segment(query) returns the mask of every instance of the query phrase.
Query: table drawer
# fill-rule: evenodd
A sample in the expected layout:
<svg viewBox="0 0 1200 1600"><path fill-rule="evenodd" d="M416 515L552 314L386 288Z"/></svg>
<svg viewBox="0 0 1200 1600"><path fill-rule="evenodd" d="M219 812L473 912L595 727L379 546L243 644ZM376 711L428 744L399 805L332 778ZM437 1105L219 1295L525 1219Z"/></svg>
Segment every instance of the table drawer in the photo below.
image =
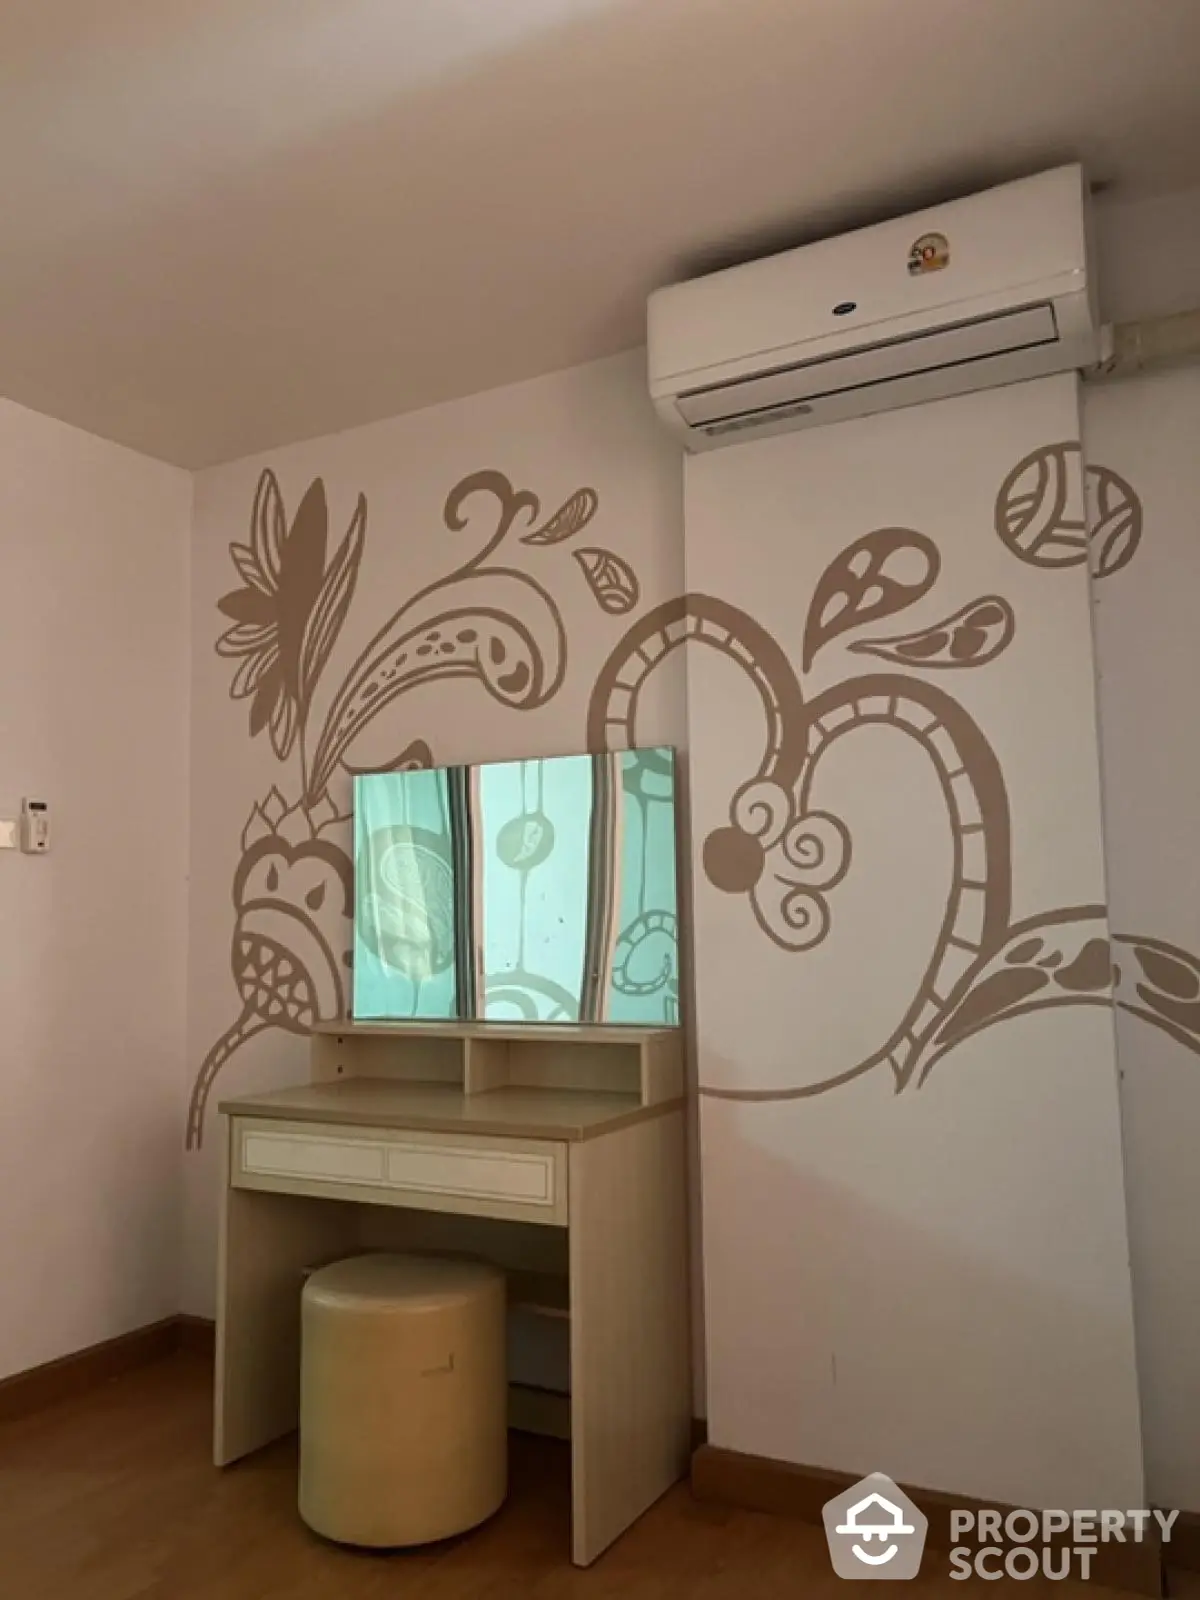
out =
<svg viewBox="0 0 1200 1600"><path fill-rule="evenodd" d="M566 1146L561 1142L406 1130L393 1131L251 1118L233 1118L231 1132L231 1185L239 1187L566 1225L567 1218Z"/></svg>

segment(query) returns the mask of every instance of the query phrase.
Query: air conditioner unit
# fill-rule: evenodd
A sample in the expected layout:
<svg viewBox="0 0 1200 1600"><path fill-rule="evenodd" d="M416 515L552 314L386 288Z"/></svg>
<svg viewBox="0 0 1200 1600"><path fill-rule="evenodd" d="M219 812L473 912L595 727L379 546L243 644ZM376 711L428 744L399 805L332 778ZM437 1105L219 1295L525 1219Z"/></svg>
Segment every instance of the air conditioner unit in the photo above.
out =
<svg viewBox="0 0 1200 1600"><path fill-rule="evenodd" d="M812 426L1089 365L1099 357L1099 332L1087 260L1087 195L1080 167L1067 166L915 214L656 291L648 305L648 362L651 395L658 412L693 452L746 438Z"/></svg>

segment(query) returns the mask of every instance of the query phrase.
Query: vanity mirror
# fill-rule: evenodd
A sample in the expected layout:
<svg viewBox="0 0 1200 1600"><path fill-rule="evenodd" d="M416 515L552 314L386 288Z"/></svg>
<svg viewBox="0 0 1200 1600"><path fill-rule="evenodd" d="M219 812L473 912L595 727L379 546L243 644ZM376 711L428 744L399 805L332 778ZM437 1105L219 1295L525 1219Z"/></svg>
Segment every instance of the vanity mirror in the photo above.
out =
<svg viewBox="0 0 1200 1600"><path fill-rule="evenodd" d="M354 1017L676 1025L679 1021L674 754L669 748L367 775L355 780Z"/></svg>

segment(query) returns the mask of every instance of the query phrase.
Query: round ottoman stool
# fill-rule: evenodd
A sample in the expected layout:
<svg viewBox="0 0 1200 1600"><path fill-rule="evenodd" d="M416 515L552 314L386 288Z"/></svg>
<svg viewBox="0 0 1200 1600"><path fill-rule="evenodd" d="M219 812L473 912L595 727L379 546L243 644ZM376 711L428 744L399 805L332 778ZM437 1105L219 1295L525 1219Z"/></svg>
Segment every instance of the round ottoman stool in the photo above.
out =
<svg viewBox="0 0 1200 1600"><path fill-rule="evenodd" d="M374 1254L349 1259L316 1271L303 1287L299 1511L315 1532L337 1542L372 1547L395 1547L435 1541L474 1527L500 1508L507 1486L506 1294L504 1272L483 1262L427 1256Z"/></svg>

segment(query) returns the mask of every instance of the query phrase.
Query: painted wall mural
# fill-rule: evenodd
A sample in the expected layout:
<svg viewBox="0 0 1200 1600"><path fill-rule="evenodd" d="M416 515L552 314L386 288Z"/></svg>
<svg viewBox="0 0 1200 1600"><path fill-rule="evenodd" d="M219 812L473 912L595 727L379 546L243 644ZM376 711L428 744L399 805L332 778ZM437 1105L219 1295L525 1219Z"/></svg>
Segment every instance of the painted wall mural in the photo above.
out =
<svg viewBox="0 0 1200 1600"><path fill-rule="evenodd" d="M232 542L229 553L242 585L221 598L217 607L230 624L216 641L217 654L237 663L230 690L233 700L249 700L249 737L265 734L287 775L252 807L232 888L234 926L230 961L241 1010L205 1055L192 1089L187 1120L187 1147L200 1146L209 1096L222 1069L248 1040L270 1028L304 1035L315 1021L346 1016L353 904L348 821L329 796L334 775L428 768L435 758L427 740L412 740L383 766L359 767L353 760L355 741L392 701L422 685L451 678L471 679L500 706L524 712L544 705L559 691L567 671L568 643L560 608L546 584L504 556L515 541L538 552L572 540L594 519L599 503L595 489L582 486L544 520L537 495L516 489L500 471L478 470L454 485L445 501L444 522L451 534L462 534L478 513L484 528L473 554L400 604L347 668L320 723L313 718L316 691L352 608L367 534L368 505L361 494L345 534L330 553L329 516L323 480L314 478L290 521L275 473L264 470L254 495L247 542ZM629 564L613 551L597 546L575 550L578 568L601 611L619 617L639 603L639 581ZM339 907L343 921L331 937L327 906Z"/></svg>
<svg viewBox="0 0 1200 1600"><path fill-rule="evenodd" d="M936 543L918 530L888 526L861 535L831 560L813 588L796 657L748 614L714 595L685 594L634 620L598 674L586 718L586 749L597 752L632 746L639 694L664 657L686 644L714 649L754 686L763 720L763 758L730 796L728 823L703 840L702 869L714 888L745 901L760 932L778 948L801 956L830 937L837 888L853 868L853 840L843 820L813 803L822 758L834 745L867 726L888 725L919 745L937 775L953 846L952 881L929 964L901 1019L874 1051L820 1082L782 1089L700 1089L716 1098L772 1100L816 1095L880 1067L892 1073L897 1091L922 1083L947 1052L985 1027L1045 1006L1115 1004L1200 1053L1200 959L1175 946L1137 935L1109 935L1103 906L1056 907L1013 923L1010 803L1001 765L985 733L942 682L955 672L986 668L1014 643L1018 620L1004 595L985 593L929 625L852 639L847 649L903 670L866 672L809 696L804 681L828 644L905 612L936 589L942 564ZM347 668L319 725L313 719L314 696L353 605L368 525L364 496L331 554L325 484L314 478L289 522L277 478L267 469L253 499L248 542L230 544L230 556L242 583L218 602L229 625L216 641L217 654L237 663L229 694L249 703L249 736L265 734L287 777L252 808L233 885L232 970L240 1012L204 1057L192 1091L187 1124L188 1148L201 1144L208 1098L222 1069L247 1040L272 1027L303 1035L315 1021L347 1015L353 905L348 821L329 796L333 776L430 768L435 754L426 739L411 740L387 763L359 767L352 758L359 736L395 698L438 679L469 678L502 707L524 712L545 705L564 684L570 648L561 610L547 584L510 560L513 542L537 552L572 541L598 513L597 492L582 486L544 520L538 498L493 469L472 473L450 489L443 520L453 535L468 530L475 512L487 518L476 552L403 601ZM1105 467L1087 466L1087 518L1072 513L1066 486L1079 445L1055 442L1025 455L1005 477L995 497L995 533L1019 561L1049 569L1090 561L1103 580L1132 561L1142 537L1142 507L1132 484ZM571 551L600 611L615 618L635 612L641 599L637 574L614 550L592 545ZM328 904L342 919L335 937L320 916Z"/></svg>
<svg viewBox="0 0 1200 1600"><path fill-rule="evenodd" d="M785 648L746 613L713 595L692 594L660 606L632 628L600 674L589 715L589 747L617 746L631 739L640 688L664 654L686 643L714 649L751 680L761 706L764 728L763 760L730 797L728 825L710 832L701 847L703 872L715 889L747 900L760 931L782 949L802 954L828 939L833 925L831 901L852 867L853 841L843 821L812 803L821 760L836 743L871 725L887 725L915 740L937 773L953 844L952 879L937 939L923 977L899 1023L875 1051L819 1082L781 1089L700 1087L703 1095L736 1100L785 1100L819 1094L882 1066L892 1072L897 1090L923 1083L947 1052L982 1029L1027 1012L1062 1005L1118 1005L1200 1054L1200 960L1185 950L1140 935L1109 934L1104 906L1059 907L1013 923L1010 803L1001 764L982 729L950 693L915 673L984 668L1012 644L1018 623L1004 596L986 594L916 632L855 640L848 649L909 669L853 677L809 699L802 681L829 642L906 610L935 589L942 561L933 540L913 529L885 528L866 534L843 549L820 574L808 606L797 673ZM1091 556L1096 576L1107 578L1131 561L1142 535L1142 508L1132 485L1105 467L1087 468L1090 517L1072 520L1065 485L1076 444L1053 444L1026 455L1006 476L994 501L996 534L1019 559L1037 566L1079 565Z"/></svg>
<svg viewBox="0 0 1200 1600"><path fill-rule="evenodd" d="M1081 516L1070 509L1069 486L1081 460L1081 445L1074 441L1045 445L1021 458L1005 477L996 499L995 526L999 537L1018 558L1032 565L1044 567L1077 566L1090 559L1096 577L1105 578L1129 563L1135 554L1142 536L1143 511L1140 499L1127 480L1106 467L1087 464L1085 474L1085 505Z"/></svg>
<svg viewBox="0 0 1200 1600"><path fill-rule="evenodd" d="M1110 929L1146 929L1194 948L1178 927L1108 918L1092 605L1137 581L1150 547L1093 587L1088 559L1084 453L1057 447L1082 436L1077 382L1060 376L689 458L685 466L688 588L749 613L789 664L765 697L722 648L686 650L694 875L693 926L710 1437L725 1449L852 1472L859 1461L889 1460L913 1481L1015 1504L1091 1504L1091 1495L1143 1493L1116 1027L1111 966L1128 964ZM1059 532L1085 542L1056 567L1041 558ZM1045 489L1013 468L1049 458ZM1178 1073L1195 1077L1193 1054L1168 1044ZM1037 550L1029 561L1005 537L1012 526ZM723 623L744 644L737 617Z"/></svg>

